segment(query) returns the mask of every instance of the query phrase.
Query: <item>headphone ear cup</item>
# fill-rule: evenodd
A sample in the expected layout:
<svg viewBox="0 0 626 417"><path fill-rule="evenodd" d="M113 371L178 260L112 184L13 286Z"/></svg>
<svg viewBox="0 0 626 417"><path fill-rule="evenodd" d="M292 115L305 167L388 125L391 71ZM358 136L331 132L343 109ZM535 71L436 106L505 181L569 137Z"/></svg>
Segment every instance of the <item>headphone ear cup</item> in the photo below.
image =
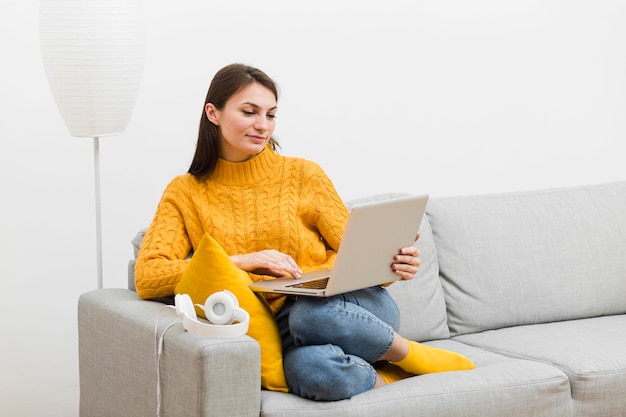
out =
<svg viewBox="0 0 626 417"><path fill-rule="evenodd" d="M211 323L219 325L227 325L232 324L235 319L236 313L238 309L238 302L235 296L231 293L227 291L213 293L206 301L204 307L204 311L207 318Z"/></svg>
<svg viewBox="0 0 626 417"><path fill-rule="evenodd" d="M196 311L190 296L186 294L177 294L174 299L177 314L182 317L182 325L188 331L202 337L221 338L228 338L241 336L247 333L249 326L250 316L246 311L238 307L238 303L236 297L231 293L227 291L216 293L207 300L204 306L196 305L204 310L207 317L213 324L202 321L197 318ZM238 321L240 323L229 325L234 321Z"/></svg>
<svg viewBox="0 0 626 417"><path fill-rule="evenodd" d="M185 314L190 318L196 320L197 318L196 312L192 302L191 297L187 294L177 294L174 299L175 303L176 310L179 315Z"/></svg>
<svg viewBox="0 0 626 417"><path fill-rule="evenodd" d="M232 321L242 323L249 320L250 318L249 314L246 311L239 307L238 299L233 293L228 290L224 290L223 292L229 294L232 298L233 302L235 306L233 310L233 316Z"/></svg>

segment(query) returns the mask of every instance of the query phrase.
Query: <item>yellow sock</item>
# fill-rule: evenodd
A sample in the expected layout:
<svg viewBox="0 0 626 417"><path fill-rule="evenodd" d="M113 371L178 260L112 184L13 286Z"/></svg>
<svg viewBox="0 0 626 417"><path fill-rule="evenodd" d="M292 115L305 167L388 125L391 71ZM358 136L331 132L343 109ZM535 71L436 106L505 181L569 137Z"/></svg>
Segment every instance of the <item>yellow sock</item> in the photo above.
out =
<svg viewBox="0 0 626 417"><path fill-rule="evenodd" d="M413 374L408 373L399 367L388 362L384 362L382 363L377 363L375 366L376 371L387 384L394 382L413 376Z"/></svg>
<svg viewBox="0 0 626 417"><path fill-rule="evenodd" d="M406 357L400 361L394 363L405 371L417 375L431 373L474 369L475 365L466 357L457 353L429 346L405 339L409 346L409 351Z"/></svg>

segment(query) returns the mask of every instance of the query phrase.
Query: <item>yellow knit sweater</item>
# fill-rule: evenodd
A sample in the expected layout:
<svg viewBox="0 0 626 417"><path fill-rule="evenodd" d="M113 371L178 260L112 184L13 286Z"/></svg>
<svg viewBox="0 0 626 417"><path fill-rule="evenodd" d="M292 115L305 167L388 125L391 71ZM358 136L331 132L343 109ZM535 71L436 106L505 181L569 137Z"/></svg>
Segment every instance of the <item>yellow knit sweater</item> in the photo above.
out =
<svg viewBox="0 0 626 417"><path fill-rule="evenodd" d="M303 271L332 266L347 220L348 212L332 183L318 164L302 159L278 155L271 148L267 148L249 161L234 163L219 159L215 170L208 179L199 180L190 174L178 176L166 187L153 220L145 235L138 257L135 271L137 292L143 298L155 298L173 295L175 287L189 262L187 255L197 247L205 232L210 234L229 255L244 254L269 249L274 249L292 256ZM275 314L284 305L284 296L265 295ZM272 277L250 274L254 282Z"/></svg>

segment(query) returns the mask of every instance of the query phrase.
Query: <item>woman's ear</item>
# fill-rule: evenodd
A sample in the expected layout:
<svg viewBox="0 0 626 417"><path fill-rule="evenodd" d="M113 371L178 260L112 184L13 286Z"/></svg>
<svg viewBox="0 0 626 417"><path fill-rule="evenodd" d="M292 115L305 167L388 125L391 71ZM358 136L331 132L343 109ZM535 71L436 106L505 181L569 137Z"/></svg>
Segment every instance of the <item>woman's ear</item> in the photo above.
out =
<svg viewBox="0 0 626 417"><path fill-rule="evenodd" d="M214 125L218 126L219 124L218 110L213 103L207 103L205 106L205 113L207 117Z"/></svg>

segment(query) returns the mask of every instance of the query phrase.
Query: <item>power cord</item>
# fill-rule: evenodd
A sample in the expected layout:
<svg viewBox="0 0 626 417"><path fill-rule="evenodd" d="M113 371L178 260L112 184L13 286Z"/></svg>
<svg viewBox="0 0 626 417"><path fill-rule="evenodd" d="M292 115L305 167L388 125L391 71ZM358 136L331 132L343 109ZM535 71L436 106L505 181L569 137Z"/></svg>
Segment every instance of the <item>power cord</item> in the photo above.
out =
<svg viewBox="0 0 626 417"><path fill-rule="evenodd" d="M176 308L170 305L166 305L158 312L157 317L155 323L155 328L154 332L155 338L155 364L157 375L157 382L156 393L157 403L156 416L161 417L161 402L162 404L161 389L160 362L163 349L164 342L164 338L167 331L174 325L182 321L181 318L177 317L176 320L169 324L163 331L159 337L158 328L159 320L161 313L166 309Z"/></svg>

